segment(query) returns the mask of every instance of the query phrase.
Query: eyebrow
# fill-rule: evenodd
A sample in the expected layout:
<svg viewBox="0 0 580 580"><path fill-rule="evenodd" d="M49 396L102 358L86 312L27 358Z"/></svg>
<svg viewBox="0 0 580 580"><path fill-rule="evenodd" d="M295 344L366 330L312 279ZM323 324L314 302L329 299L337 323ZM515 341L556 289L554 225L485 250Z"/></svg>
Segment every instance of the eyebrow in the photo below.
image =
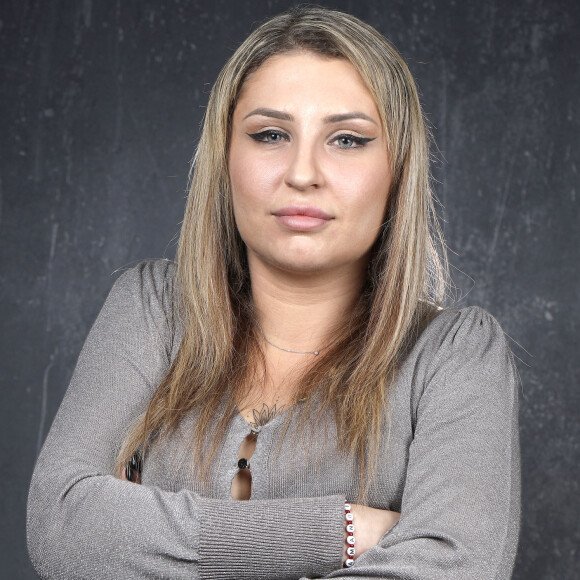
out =
<svg viewBox="0 0 580 580"><path fill-rule="evenodd" d="M356 111L347 113L330 115L324 118L322 122L329 124L341 122L354 119L360 119L369 121L376 125L378 124L373 118L361 112ZM267 108L258 108L248 113L244 118L244 120L252 116L258 115L287 121L294 121L294 117L290 114L285 112Z"/></svg>
<svg viewBox="0 0 580 580"><path fill-rule="evenodd" d="M378 124L373 118L361 112L350 112L352 113L337 114L328 116L324 118L324 123L335 123L355 119L360 119L369 121L376 125Z"/></svg>

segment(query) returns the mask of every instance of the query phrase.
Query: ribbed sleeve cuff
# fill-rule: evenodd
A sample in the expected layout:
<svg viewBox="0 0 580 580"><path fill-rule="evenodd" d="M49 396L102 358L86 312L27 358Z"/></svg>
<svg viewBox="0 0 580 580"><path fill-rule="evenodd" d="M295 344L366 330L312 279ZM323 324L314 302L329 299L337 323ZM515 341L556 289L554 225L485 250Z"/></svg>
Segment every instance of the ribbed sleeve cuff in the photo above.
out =
<svg viewBox="0 0 580 580"><path fill-rule="evenodd" d="M302 498L250 501L231 501L204 499L201 503L199 558L201 579L277 578L320 577L341 567L344 542L344 496L337 495L317 498Z"/></svg>

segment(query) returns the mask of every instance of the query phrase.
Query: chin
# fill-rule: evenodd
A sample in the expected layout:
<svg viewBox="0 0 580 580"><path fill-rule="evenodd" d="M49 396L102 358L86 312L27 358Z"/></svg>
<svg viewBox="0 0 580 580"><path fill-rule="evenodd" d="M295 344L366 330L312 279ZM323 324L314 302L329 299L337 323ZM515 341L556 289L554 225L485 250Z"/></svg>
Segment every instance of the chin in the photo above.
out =
<svg viewBox="0 0 580 580"><path fill-rule="evenodd" d="M300 260L293 259L289 260L271 260L270 265L278 269L288 273L293 273L298 275L303 274L313 274L322 272L331 268L330 264L319 263L318 261L314 261L310 259L302 259Z"/></svg>
<svg viewBox="0 0 580 580"><path fill-rule="evenodd" d="M291 249L287 247L283 249L270 247L261 252L249 251L250 265L253 261L256 267L260 263L261 267L288 275L304 276L343 271L349 271L358 272L360 265L360 256L341 255L336 257L336 253L324 252L319 249Z"/></svg>

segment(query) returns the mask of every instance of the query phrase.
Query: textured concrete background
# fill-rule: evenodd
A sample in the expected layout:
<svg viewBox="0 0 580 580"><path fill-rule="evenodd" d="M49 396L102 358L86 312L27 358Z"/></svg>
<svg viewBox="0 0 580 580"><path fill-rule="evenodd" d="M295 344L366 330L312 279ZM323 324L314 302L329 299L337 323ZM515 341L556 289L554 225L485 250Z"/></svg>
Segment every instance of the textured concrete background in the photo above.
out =
<svg viewBox="0 0 580 580"><path fill-rule="evenodd" d="M42 1L3 0L0 9L0 260L1 380L0 577L35 578L25 551L25 501L34 461L63 395L84 339L119 269L148 257L172 256L183 208L188 168L208 91L221 65L258 20L289 7L290 1ZM421 89L424 106L438 145L434 171L462 304L479 304L490 310L523 348L514 345L522 376L521 429L523 460L523 527L514 579L571 579L580 577L580 469L579 322L580 194L578 176L580 133L580 3L576 0L385 0L323 2L366 19L393 41L407 59Z"/></svg>

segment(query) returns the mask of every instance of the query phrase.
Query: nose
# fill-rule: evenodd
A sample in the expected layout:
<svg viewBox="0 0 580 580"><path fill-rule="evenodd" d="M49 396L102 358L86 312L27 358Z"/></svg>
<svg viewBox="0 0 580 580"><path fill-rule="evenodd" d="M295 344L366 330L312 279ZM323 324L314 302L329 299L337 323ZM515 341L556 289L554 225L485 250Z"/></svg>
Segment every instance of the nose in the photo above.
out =
<svg viewBox="0 0 580 580"><path fill-rule="evenodd" d="M314 143L301 142L295 145L286 171L285 180L286 185L300 191L306 191L311 188L319 188L323 183L323 178L315 145Z"/></svg>

